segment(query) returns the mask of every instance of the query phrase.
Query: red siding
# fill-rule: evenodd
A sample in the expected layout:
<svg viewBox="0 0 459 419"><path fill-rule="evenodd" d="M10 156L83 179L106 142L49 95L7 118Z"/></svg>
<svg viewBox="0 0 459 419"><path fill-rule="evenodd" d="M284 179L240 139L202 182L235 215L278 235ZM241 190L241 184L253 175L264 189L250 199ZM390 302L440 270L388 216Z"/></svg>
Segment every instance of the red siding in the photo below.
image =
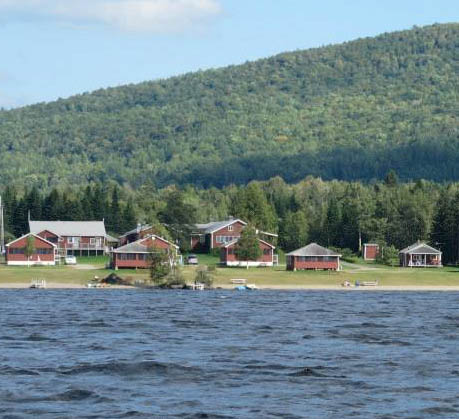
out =
<svg viewBox="0 0 459 419"><path fill-rule="evenodd" d="M216 231L212 234L212 244L213 248L225 247L224 246L228 243L218 243L217 240L217 236L229 236L236 237L236 238L240 237L242 231L245 226L244 224L239 221L235 221L234 223L226 227Z"/></svg>
<svg viewBox="0 0 459 419"><path fill-rule="evenodd" d="M113 266L116 268L144 268L144 269L149 267L149 263L148 256L149 255L145 254L145 259L139 259L140 254L135 254L135 258L134 260L130 259L122 260L121 258L121 254L115 254L117 253L113 254Z"/></svg>
<svg viewBox="0 0 459 419"><path fill-rule="evenodd" d="M223 263L230 262L238 262L237 256L234 252L234 249L237 243L235 243L227 247L221 249L220 261ZM257 260L257 262L265 263L269 263L273 262L273 248L265 243L259 240L260 247L262 250L262 254ZM267 253L265 255L265 249Z"/></svg>
<svg viewBox="0 0 459 419"><path fill-rule="evenodd" d="M379 246L377 245L371 245L365 244L364 247L364 259L367 260L375 260L377 256L379 253Z"/></svg>
<svg viewBox="0 0 459 419"><path fill-rule="evenodd" d="M331 270L338 270L339 266L338 258L334 261L302 261L298 260L298 257L294 257L290 256L287 262L287 270L304 270L308 269L312 270L316 269Z"/></svg>
<svg viewBox="0 0 459 419"><path fill-rule="evenodd" d="M39 260L43 262L51 262L55 261L54 246L37 237L33 237L35 238L34 242L35 252L30 258L29 261L34 262L38 262ZM7 261L23 262L27 262L28 258L23 254L16 254L10 253L15 249L22 249L26 247L28 235L24 237L8 246L6 256ZM52 252L49 254L41 254L37 253L38 249L48 249Z"/></svg>
<svg viewBox="0 0 459 419"><path fill-rule="evenodd" d="M141 254L134 254L136 259L127 259L129 257L133 257L127 255L133 255L133 253L112 253L112 266L115 268L149 268L149 261L148 254L145 254L145 259L141 259ZM171 246L168 242L158 237L153 238L149 237L139 243L148 247L156 247L162 249L167 249ZM126 257L126 259L122 259L122 257Z"/></svg>

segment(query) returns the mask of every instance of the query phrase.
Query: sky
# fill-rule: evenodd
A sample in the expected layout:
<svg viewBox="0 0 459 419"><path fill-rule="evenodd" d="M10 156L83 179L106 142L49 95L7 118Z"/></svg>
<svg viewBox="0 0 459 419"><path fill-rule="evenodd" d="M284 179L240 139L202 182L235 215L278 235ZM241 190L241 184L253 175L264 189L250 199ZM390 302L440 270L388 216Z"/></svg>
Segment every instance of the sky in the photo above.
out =
<svg viewBox="0 0 459 419"><path fill-rule="evenodd" d="M12 108L40 102L50 101L97 89L169 77L193 71L242 63L282 52L321 46L429 24L459 21L459 6L457 0L205 0L0 0L0 108Z"/></svg>

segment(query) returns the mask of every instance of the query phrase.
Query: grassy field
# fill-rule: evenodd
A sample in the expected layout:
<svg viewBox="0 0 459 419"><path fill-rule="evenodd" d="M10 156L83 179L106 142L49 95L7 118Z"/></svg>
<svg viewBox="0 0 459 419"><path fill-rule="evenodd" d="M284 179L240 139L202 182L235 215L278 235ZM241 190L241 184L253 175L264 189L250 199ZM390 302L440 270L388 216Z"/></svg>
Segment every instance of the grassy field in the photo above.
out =
<svg viewBox="0 0 459 419"><path fill-rule="evenodd" d="M216 268L214 275L215 286L231 286L230 280L236 278L242 278L261 287L276 287L339 286L345 279L353 283L357 281L378 281L380 286L459 286L459 268L455 267L436 268L426 269L394 268L365 263L351 264L343 263L343 270L339 272L317 271L306 271L290 272L285 270L285 265L272 268ZM46 267L9 267L4 265L0 265L0 285L8 283L15 283L28 284L33 279L44 279L49 283L84 285L96 277L103 278L115 271L104 269L107 259L102 257L83 257L78 259L79 266L75 267L66 266ZM120 277L136 280L148 280L148 270L121 270L116 272ZM209 255L198 255L200 265L216 266L218 259ZM183 271L185 279L189 282L193 282L197 266L184 266Z"/></svg>

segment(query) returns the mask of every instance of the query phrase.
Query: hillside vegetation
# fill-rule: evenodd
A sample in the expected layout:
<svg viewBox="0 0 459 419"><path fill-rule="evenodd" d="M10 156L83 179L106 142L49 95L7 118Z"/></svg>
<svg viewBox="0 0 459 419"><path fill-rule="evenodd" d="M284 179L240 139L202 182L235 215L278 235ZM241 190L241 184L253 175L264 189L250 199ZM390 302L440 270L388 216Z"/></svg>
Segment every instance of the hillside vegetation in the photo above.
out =
<svg viewBox="0 0 459 419"><path fill-rule="evenodd" d="M268 179L279 174L288 182L296 182L310 174L326 179L365 180L382 177L393 168L402 179L424 178L438 181L459 179L459 99L459 24L444 24L409 30L322 48L287 53L237 66L194 73L168 79L95 91L55 102L0 112L0 176L3 184L50 186L112 180L134 188L152 181L159 187L173 183L220 187L232 183L246 184L250 179Z"/></svg>

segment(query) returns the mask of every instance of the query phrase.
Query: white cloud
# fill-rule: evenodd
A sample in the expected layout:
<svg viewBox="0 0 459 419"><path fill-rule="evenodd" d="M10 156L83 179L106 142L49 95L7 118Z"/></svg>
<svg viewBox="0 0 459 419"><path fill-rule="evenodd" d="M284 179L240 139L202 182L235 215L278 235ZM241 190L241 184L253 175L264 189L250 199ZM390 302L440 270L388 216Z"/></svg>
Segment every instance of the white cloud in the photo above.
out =
<svg viewBox="0 0 459 419"><path fill-rule="evenodd" d="M17 18L34 16L41 17L49 17L63 21L77 23L90 22L101 23L127 31L141 31L161 33L181 32L196 28L200 29L203 25L220 14L222 10L219 0L0 0L0 12L4 15L9 12Z"/></svg>

